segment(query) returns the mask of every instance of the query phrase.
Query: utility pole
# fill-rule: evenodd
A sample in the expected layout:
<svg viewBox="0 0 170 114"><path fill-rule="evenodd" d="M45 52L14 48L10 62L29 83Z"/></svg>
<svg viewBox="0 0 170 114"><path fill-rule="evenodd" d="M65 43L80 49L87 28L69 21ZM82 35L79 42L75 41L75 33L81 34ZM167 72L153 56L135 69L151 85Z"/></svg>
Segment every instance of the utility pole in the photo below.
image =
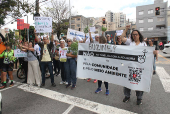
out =
<svg viewBox="0 0 170 114"><path fill-rule="evenodd" d="M71 9L70 0L69 1L69 7L70 17L69 21L70 27L71 30Z"/></svg>

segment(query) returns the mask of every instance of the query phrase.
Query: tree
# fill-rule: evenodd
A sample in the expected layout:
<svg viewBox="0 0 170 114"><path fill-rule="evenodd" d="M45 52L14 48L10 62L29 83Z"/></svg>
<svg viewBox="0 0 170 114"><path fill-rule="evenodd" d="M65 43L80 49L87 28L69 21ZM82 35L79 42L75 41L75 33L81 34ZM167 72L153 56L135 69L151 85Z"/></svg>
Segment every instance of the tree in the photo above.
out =
<svg viewBox="0 0 170 114"><path fill-rule="evenodd" d="M4 25L5 24L4 19L8 17L11 17L15 20L19 18L23 17L23 15L28 14L26 13L32 12L32 7L34 7L32 3L32 5L25 1L23 2L20 1L22 0L2 0L2 3L0 5L0 25Z"/></svg>
<svg viewBox="0 0 170 114"><path fill-rule="evenodd" d="M51 3L52 7L50 8L48 7L47 9L46 7L42 14L44 16L48 17L52 17L53 21L53 23L52 21L54 33L57 33L57 37L59 38L61 33L66 33L69 25L69 18L68 20L69 16L69 8L66 3L66 0L51 0Z"/></svg>

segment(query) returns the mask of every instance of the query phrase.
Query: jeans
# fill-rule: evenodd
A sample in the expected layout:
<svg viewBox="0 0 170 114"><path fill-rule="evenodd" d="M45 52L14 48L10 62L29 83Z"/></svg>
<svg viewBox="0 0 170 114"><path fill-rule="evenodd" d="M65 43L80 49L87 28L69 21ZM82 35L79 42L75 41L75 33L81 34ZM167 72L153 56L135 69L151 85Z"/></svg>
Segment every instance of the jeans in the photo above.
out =
<svg viewBox="0 0 170 114"><path fill-rule="evenodd" d="M156 57L154 57L154 59L153 70L156 71Z"/></svg>
<svg viewBox="0 0 170 114"><path fill-rule="evenodd" d="M124 93L125 97L130 97L130 95L131 89L129 89L125 87L124 88ZM137 99L141 99L142 101L143 91L136 91L136 93Z"/></svg>
<svg viewBox="0 0 170 114"><path fill-rule="evenodd" d="M67 82L67 80L65 70L65 64L67 63L63 62L60 62L61 73L61 77L63 82Z"/></svg>
<svg viewBox="0 0 170 114"><path fill-rule="evenodd" d="M53 59L53 63L55 74L59 73L58 74L60 73L60 63L59 62L61 61ZM58 68L58 71L55 70Z"/></svg>
<svg viewBox="0 0 170 114"><path fill-rule="evenodd" d="M65 64L65 69L68 69L66 70L65 70L66 76L68 83L69 84L73 83L71 84L76 85L77 77L76 79L76 74L77 66L75 58L70 58L72 59L67 59L67 62Z"/></svg>
<svg viewBox="0 0 170 114"><path fill-rule="evenodd" d="M101 80L98 80L98 88L101 88L102 82ZM104 82L106 90L108 90L108 82Z"/></svg>
<svg viewBox="0 0 170 114"><path fill-rule="evenodd" d="M22 66L25 72L25 77L26 75L25 79L25 82L27 82L27 78L28 70L28 61L23 61L23 62Z"/></svg>
<svg viewBox="0 0 170 114"><path fill-rule="evenodd" d="M48 62L40 62L41 69L42 75L42 83L45 84L45 77L46 67L47 65L50 75L52 85L54 83L54 79L53 70L52 61Z"/></svg>

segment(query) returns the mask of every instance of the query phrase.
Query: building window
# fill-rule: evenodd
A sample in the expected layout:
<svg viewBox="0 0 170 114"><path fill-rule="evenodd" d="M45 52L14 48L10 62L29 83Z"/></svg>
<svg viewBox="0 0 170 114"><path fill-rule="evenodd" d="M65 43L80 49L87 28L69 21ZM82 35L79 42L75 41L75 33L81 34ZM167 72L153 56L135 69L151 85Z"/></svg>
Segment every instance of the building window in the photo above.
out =
<svg viewBox="0 0 170 114"><path fill-rule="evenodd" d="M153 19L148 19L148 22L153 22Z"/></svg>
<svg viewBox="0 0 170 114"><path fill-rule="evenodd" d="M149 30L147 31L152 31L153 29L153 27L151 27L147 29Z"/></svg>
<svg viewBox="0 0 170 114"><path fill-rule="evenodd" d="M140 31L144 31L144 28L140 28Z"/></svg>
<svg viewBox="0 0 170 114"><path fill-rule="evenodd" d="M152 14L153 12L153 10L148 10L148 14Z"/></svg>
<svg viewBox="0 0 170 114"><path fill-rule="evenodd" d="M144 20L139 20L139 23L144 23Z"/></svg>
<svg viewBox="0 0 170 114"><path fill-rule="evenodd" d="M143 15L144 13L144 11L139 11L139 15Z"/></svg>
<svg viewBox="0 0 170 114"><path fill-rule="evenodd" d="M71 25L71 29L75 29L75 25Z"/></svg>
<svg viewBox="0 0 170 114"><path fill-rule="evenodd" d="M157 20L160 21L165 21L165 18L163 17L158 17Z"/></svg>
<svg viewBox="0 0 170 114"><path fill-rule="evenodd" d="M77 18L77 21L81 20L79 19L81 18Z"/></svg>
<svg viewBox="0 0 170 114"><path fill-rule="evenodd" d="M80 24L77 24L77 27L80 27Z"/></svg>

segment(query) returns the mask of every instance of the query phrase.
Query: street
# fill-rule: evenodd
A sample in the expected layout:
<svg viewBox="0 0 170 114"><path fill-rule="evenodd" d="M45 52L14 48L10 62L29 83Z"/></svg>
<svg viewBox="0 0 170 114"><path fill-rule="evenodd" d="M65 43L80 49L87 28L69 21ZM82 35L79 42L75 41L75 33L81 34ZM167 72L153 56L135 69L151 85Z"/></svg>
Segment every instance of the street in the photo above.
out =
<svg viewBox="0 0 170 114"><path fill-rule="evenodd" d="M105 114L130 114L134 113L143 114L169 114L170 100L170 54L164 54L159 50L159 57L157 63L156 61L157 67L157 74L152 77L151 91L148 93L145 92L142 100L143 104L139 106L136 103L136 96L135 91L132 91L130 101L126 103L122 102L124 97L123 91L123 87L113 84L109 84L109 88L110 92L109 96L105 96L105 88L103 82L102 88L102 92L98 94L95 94L95 90L97 89L97 83L93 83L93 79L91 82L87 82L87 80L81 79L77 79L77 87L73 90L71 90L71 87L66 89L64 85L60 85L61 77L55 77L55 83L57 84L56 88L51 86L50 79L46 79L46 83L45 88L41 88L30 86L26 84L21 83L23 80L18 79L16 76L16 72L14 72L14 78L15 84L13 87L9 87L9 83L7 88L0 90L2 94L2 100L3 104L2 111L3 114L94 114L98 113Z"/></svg>

